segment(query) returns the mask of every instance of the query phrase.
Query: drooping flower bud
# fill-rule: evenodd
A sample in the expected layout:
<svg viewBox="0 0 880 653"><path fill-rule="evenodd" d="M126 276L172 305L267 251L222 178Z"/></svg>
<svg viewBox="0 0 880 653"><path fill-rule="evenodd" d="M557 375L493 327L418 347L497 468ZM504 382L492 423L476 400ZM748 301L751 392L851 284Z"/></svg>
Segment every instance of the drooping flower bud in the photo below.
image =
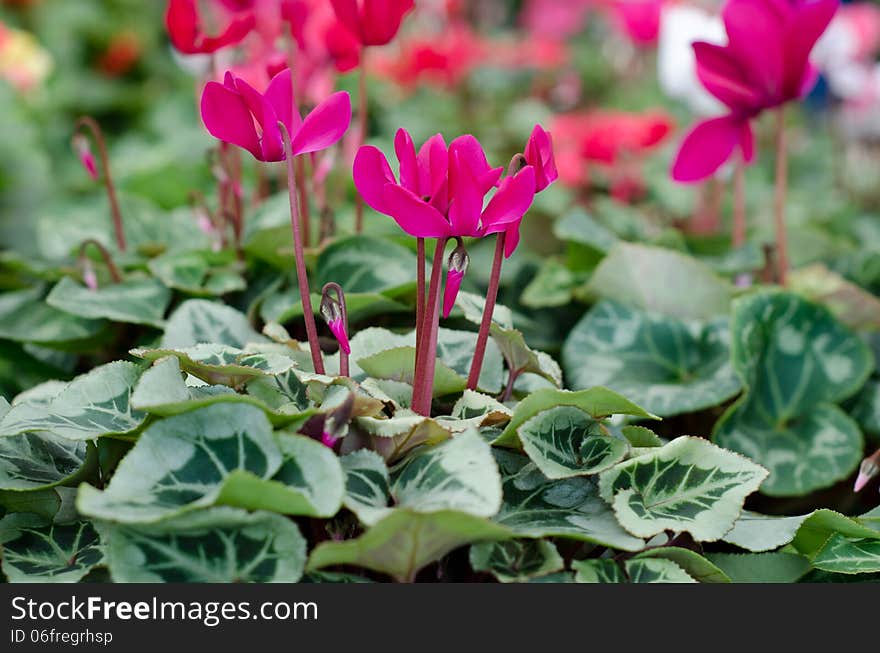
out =
<svg viewBox="0 0 880 653"><path fill-rule="evenodd" d="M444 290L443 313L444 319L448 317L453 307L463 279L466 273L469 263L469 256L460 238L456 247L451 253L448 259L448 271Z"/></svg>
<svg viewBox="0 0 880 653"><path fill-rule="evenodd" d="M99 177L95 159L91 149L89 141L87 137L81 133L77 133L72 138L72 146L82 165L93 180L97 181Z"/></svg>
<svg viewBox="0 0 880 653"><path fill-rule="evenodd" d="M91 260L87 258L83 258L83 263L82 278L84 283L89 290L95 291L98 287L98 281L96 272Z"/></svg>
<svg viewBox="0 0 880 653"><path fill-rule="evenodd" d="M334 290L339 287L334 284L327 284L324 288L320 308L320 312L325 321L338 342L341 349L345 354L350 354L351 350L347 332L345 309L341 302L345 302L340 293L337 291L337 297L332 297L329 291Z"/></svg>
<svg viewBox="0 0 880 653"><path fill-rule="evenodd" d="M866 486L870 480L880 473L880 467L875 460L878 456L876 454L864 459L860 466L857 478L854 485L854 491L858 492Z"/></svg>

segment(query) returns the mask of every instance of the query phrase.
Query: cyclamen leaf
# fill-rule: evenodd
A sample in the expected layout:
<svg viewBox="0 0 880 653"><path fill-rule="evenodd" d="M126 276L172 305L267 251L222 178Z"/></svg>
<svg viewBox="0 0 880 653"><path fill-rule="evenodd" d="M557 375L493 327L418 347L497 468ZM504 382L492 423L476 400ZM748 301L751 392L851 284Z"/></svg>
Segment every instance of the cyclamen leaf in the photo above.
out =
<svg viewBox="0 0 880 653"><path fill-rule="evenodd" d="M328 282L346 280L346 293L356 293L375 292L393 296L415 285L416 257L411 251L390 241L368 236L357 235L336 240L324 249L318 257L316 287L321 287Z"/></svg>
<svg viewBox="0 0 880 653"><path fill-rule="evenodd" d="M553 543L545 540L511 540L502 542L484 542L470 546L469 558L471 566L475 571L489 572L501 582L524 582L532 578L543 576L564 569L564 562Z"/></svg>
<svg viewBox="0 0 880 653"><path fill-rule="evenodd" d="M595 474L609 468L623 459L630 448L627 443L602 431L602 425L580 409L570 406L559 406L539 413L521 425L516 431L526 453L543 473L550 479L556 479L574 476Z"/></svg>
<svg viewBox="0 0 880 653"><path fill-rule="evenodd" d="M184 302L172 313L167 322L164 335L160 344L160 349L182 349L201 344L209 343L241 348L250 343L266 342L266 339L252 328L245 315L226 305L206 300L193 299Z"/></svg>
<svg viewBox="0 0 880 653"><path fill-rule="evenodd" d="M623 527L635 536L650 537L666 530L689 532L697 541L714 541L722 538L732 527L740 513L746 496L757 490L768 474L765 469L738 455L719 448L702 439L684 436L677 438L664 446L618 465L600 475L600 492L602 497L613 506L615 514Z"/></svg>
<svg viewBox="0 0 880 653"><path fill-rule="evenodd" d="M95 567L103 562L103 552L98 535L90 523L82 521L69 524L47 524L43 519L27 513L13 513L0 521L0 541L3 547L2 568L9 582L50 583L67 583L79 581Z"/></svg>
<svg viewBox="0 0 880 653"><path fill-rule="evenodd" d="M151 273L166 286L197 296L215 296L245 289L246 284L240 273L231 249L224 252L195 251L175 252L168 252L150 260L148 264Z"/></svg>
<svg viewBox="0 0 880 653"><path fill-rule="evenodd" d="M588 286L590 292L607 299L612 299L647 310L654 311L681 319L706 319L726 314L729 310L732 294L732 287L720 278L706 265L679 252L667 249L639 244L619 242L612 248L593 273Z"/></svg>
<svg viewBox="0 0 880 653"><path fill-rule="evenodd" d="M636 584L656 583L681 584L696 583L697 581L689 575L675 562L665 559L632 559L624 562L624 566L630 582Z"/></svg>
<svg viewBox="0 0 880 653"><path fill-rule="evenodd" d="M131 363L118 361L106 364L74 379L49 401L43 399L18 401L0 422L0 436L11 436L34 431L48 431L57 436L73 440L92 440L104 435L129 433L140 427L147 415L133 408L129 402L133 389L141 373L141 369Z"/></svg>
<svg viewBox="0 0 880 653"><path fill-rule="evenodd" d="M273 438L271 426L262 411L255 407L235 405L213 405L156 422L143 432L135 445L121 462L107 488L102 491L85 484L80 486L76 507L82 514L99 519L127 523L151 523L201 507L212 506L221 494L224 483L233 471L242 470L264 479L271 478L281 466L282 456Z"/></svg>
<svg viewBox="0 0 880 653"><path fill-rule="evenodd" d="M42 299L44 289L38 288L3 293L0 297L0 338L21 342L36 343L54 347L67 347L96 337L105 325L104 321L82 318L49 306Z"/></svg>
<svg viewBox="0 0 880 653"><path fill-rule="evenodd" d="M387 574L402 582L411 582L419 570L453 550L466 544L488 540L503 540L511 536L508 529L479 517L459 512L447 510L430 513L421 513L406 509L399 509L394 511L369 528L366 533L355 539L341 542L323 542L314 549L308 561L307 570L311 571L332 565L349 564Z"/></svg>
<svg viewBox="0 0 880 653"><path fill-rule="evenodd" d="M66 439L47 432L38 432L0 438L0 490L32 491L50 488L65 483L73 483L87 467L91 467L95 462L95 449L85 442Z"/></svg>
<svg viewBox="0 0 880 653"><path fill-rule="evenodd" d="M563 347L563 360L567 377L575 389L606 386L631 399L652 413L663 416L692 412L717 405L738 393L742 386L731 365L726 320L718 319L706 323L686 322L673 317L632 308L611 300L605 300L593 307L573 328Z"/></svg>
<svg viewBox="0 0 880 653"><path fill-rule="evenodd" d="M767 553L743 554L713 553L707 554L709 560L723 570L734 583L795 583L810 570L810 563L808 559L795 553L779 552Z"/></svg>
<svg viewBox="0 0 880 653"><path fill-rule="evenodd" d="M514 532L517 536L531 538L558 537L589 542L626 551L638 551L644 547L644 542L626 532L616 520L612 511L599 495L597 485L592 478L575 477L553 481L544 476L528 458L509 451L495 450L494 454L502 474L503 488L503 505L494 520Z"/></svg>
<svg viewBox="0 0 880 653"><path fill-rule="evenodd" d="M731 530L724 536L723 540L752 552L762 552L776 549L791 542L801 525L811 515L791 516L784 517L763 515L747 511L743 511Z"/></svg>
<svg viewBox="0 0 880 653"><path fill-rule="evenodd" d="M644 552L636 555L634 559L642 560L647 559L662 559L672 561L691 577L699 582L706 583L728 583L732 581L721 569L706 558L692 550L673 546L662 546L648 549Z"/></svg>
<svg viewBox="0 0 880 653"><path fill-rule="evenodd" d="M837 573L851 574L880 572L880 537L873 539L852 540L840 534L833 534L812 559L813 567L826 571Z"/></svg>
<svg viewBox="0 0 880 653"><path fill-rule="evenodd" d="M548 388L535 391L520 402L516 407L510 422L502 433L493 443L494 445L514 448L519 446L517 431L522 424L542 411L558 406L573 406L585 412L596 420L616 414L621 414L647 418L657 418L629 400L615 392L603 387L596 387L576 392Z"/></svg>
<svg viewBox="0 0 880 653"><path fill-rule="evenodd" d="M69 277L64 277L52 290L46 298L46 303L55 308L83 318L98 319L107 319L115 322L141 324L162 328L164 324L164 313L171 299L171 293L164 285L153 279L129 279L105 285L93 290L78 283Z"/></svg>
<svg viewBox="0 0 880 653"><path fill-rule="evenodd" d="M346 475L346 492L343 502L346 508L355 513L363 524L374 524L390 512L389 503L391 499L390 479L387 466L381 456L367 449L362 449L341 457L340 462Z"/></svg>
<svg viewBox="0 0 880 653"><path fill-rule="evenodd" d="M712 438L719 444L741 453L768 467L772 474L761 491L774 496L801 495L832 484L848 475L858 464L862 454L862 436L855 422L833 405L856 392L870 373L873 361L867 346L823 308L810 303L797 295L775 291L763 291L735 301L732 323L732 360L747 389L743 397L726 412L715 426Z"/></svg>
<svg viewBox="0 0 880 653"><path fill-rule="evenodd" d="M623 571L622 567L614 560L597 558L597 559L578 560L572 562L571 567L576 572L575 577L575 582L582 583L599 583L610 584L627 583L627 578Z"/></svg>
<svg viewBox="0 0 880 653"><path fill-rule="evenodd" d="M229 508L212 508L149 525L107 524L104 528L108 540L107 555L111 575L114 581L132 583L179 582L225 583L236 582L296 582L301 578L306 556L306 542L295 523L281 516L263 512L250 513Z"/></svg>

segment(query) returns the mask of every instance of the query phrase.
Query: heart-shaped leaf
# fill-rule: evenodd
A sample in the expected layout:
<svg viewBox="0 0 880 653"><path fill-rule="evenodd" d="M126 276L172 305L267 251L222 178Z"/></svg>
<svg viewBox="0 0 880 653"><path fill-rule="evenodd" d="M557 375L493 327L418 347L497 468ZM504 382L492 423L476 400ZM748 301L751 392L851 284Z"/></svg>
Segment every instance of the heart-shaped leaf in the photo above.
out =
<svg viewBox="0 0 880 653"><path fill-rule="evenodd" d="M767 475L767 470L738 455L724 450L698 438L679 437L664 446L622 463L600 475L600 495L612 505L618 520L627 531L639 537L651 537L666 530L689 532L697 541L716 541L729 531L740 514L746 496L757 490Z"/></svg>
<svg viewBox="0 0 880 653"><path fill-rule="evenodd" d="M474 571L489 572L501 582L524 582L532 578L543 576L564 569L564 562L553 543L546 540L511 540L499 542L483 542L471 546L469 555L470 563Z"/></svg>
<svg viewBox="0 0 880 653"><path fill-rule="evenodd" d="M6 516L0 523L0 541L3 547L2 570L10 582L47 583L69 583L79 581L95 567L103 562L103 552L97 532L89 522L81 521L68 524L47 524L45 520L35 515L24 513L17 513Z"/></svg>
<svg viewBox="0 0 880 653"><path fill-rule="evenodd" d="M46 298L46 304L70 314L89 319L104 319L124 323L143 324L160 328L164 326L164 314L171 299L171 293L164 285L153 279L127 279L117 283L108 284L93 290L80 284L69 277L64 277L52 290Z"/></svg>
<svg viewBox="0 0 880 653"><path fill-rule="evenodd" d="M160 344L161 349L181 349L207 343L241 348L250 343L266 342L266 339L252 328L246 316L238 311L223 304L201 299L193 299L184 302L172 313L167 322L164 335Z"/></svg>
<svg viewBox="0 0 880 653"><path fill-rule="evenodd" d="M742 385L730 362L728 330L725 319L716 319L705 324L683 321L672 317L631 308L615 301L607 300L599 303L580 320L572 330L563 348L563 360L567 378L574 389L606 386L624 395L653 413L663 416L692 412L720 404L739 392Z"/></svg>

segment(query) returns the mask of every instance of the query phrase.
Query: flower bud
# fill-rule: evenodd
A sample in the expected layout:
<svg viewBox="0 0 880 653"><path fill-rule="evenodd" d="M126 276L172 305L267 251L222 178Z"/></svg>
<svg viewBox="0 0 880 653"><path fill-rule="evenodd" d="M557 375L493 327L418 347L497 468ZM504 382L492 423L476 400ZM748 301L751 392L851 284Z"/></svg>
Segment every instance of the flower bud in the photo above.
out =
<svg viewBox="0 0 880 653"><path fill-rule="evenodd" d="M866 486L870 480L876 476L880 472L880 468L874 459L874 455L863 460L860 466L857 478L854 487L854 491L858 492Z"/></svg>
<svg viewBox="0 0 880 653"><path fill-rule="evenodd" d="M93 291L97 290L98 286L98 280L94 266L89 258L83 258L83 266L82 275L83 281L87 288Z"/></svg>
<svg viewBox="0 0 880 653"><path fill-rule="evenodd" d="M72 146L82 165L93 180L97 181L99 178L95 159L90 146L89 140L85 135L78 133L73 136L72 141Z"/></svg>
<svg viewBox="0 0 880 653"><path fill-rule="evenodd" d="M451 253L448 259L448 271L444 290L443 313L444 319L448 317L453 307L463 279L466 273L469 263L469 257L463 244L460 239L457 246Z"/></svg>
<svg viewBox="0 0 880 653"><path fill-rule="evenodd" d="M350 344L348 339L346 322L344 314L344 310L339 301L335 298L331 297L325 289L321 299L320 312L334 336L337 340L342 351L347 354L351 354Z"/></svg>

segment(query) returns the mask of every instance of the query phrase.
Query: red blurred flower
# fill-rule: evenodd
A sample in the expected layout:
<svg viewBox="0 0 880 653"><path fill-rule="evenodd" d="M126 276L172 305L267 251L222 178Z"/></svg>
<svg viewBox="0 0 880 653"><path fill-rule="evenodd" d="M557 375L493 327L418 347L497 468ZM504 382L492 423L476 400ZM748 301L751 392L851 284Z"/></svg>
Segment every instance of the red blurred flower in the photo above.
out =
<svg viewBox="0 0 880 653"><path fill-rule="evenodd" d="M128 31L123 31L113 37L104 52L100 57L97 63L99 70L106 75L113 77L124 75L133 67L142 54L142 46L139 38L135 33Z"/></svg>
<svg viewBox="0 0 880 653"><path fill-rule="evenodd" d="M339 20L358 41L363 46L385 45L390 42L399 29L404 16L414 7L414 0L331 0L332 5Z"/></svg>
<svg viewBox="0 0 880 653"><path fill-rule="evenodd" d="M220 27L216 35L210 36L206 33L203 18L200 13L197 0L169 0L165 18L166 27L173 46L183 54L209 54L225 47L239 43L255 27L255 18L253 12L229 12L228 8L218 3L213 6Z"/></svg>
<svg viewBox="0 0 880 653"><path fill-rule="evenodd" d="M584 25L588 11L592 5L596 4L595 0L525 0L519 18L520 22L532 37L539 37L560 40L578 33Z"/></svg>

